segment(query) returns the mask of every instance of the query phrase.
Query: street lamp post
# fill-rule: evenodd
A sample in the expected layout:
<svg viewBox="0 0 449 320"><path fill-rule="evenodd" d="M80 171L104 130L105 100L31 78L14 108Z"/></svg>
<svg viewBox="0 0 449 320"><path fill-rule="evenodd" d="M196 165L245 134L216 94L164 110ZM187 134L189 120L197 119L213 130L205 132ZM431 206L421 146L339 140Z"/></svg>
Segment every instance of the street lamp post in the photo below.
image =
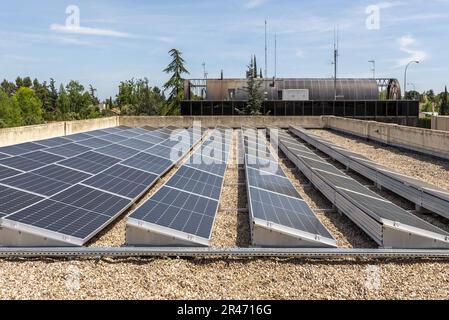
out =
<svg viewBox="0 0 449 320"><path fill-rule="evenodd" d="M414 63L418 64L421 62L417 61L410 61L406 66L405 70L404 79L404 99L406 98L407 88L407 71L409 66Z"/></svg>
<svg viewBox="0 0 449 320"><path fill-rule="evenodd" d="M377 78L376 77L376 62L375 60L374 60L367 61L373 65L372 68L373 75L373 79Z"/></svg>

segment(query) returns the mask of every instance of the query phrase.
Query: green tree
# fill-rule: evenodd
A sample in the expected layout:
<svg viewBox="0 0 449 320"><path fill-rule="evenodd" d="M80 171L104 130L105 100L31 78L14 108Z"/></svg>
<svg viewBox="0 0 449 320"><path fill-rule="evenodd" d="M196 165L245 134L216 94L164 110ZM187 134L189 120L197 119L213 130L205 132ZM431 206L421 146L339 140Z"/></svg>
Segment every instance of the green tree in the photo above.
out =
<svg viewBox="0 0 449 320"><path fill-rule="evenodd" d="M448 86L445 86L445 90L443 94L442 95L441 99L440 114L443 115L449 115L448 95L447 87Z"/></svg>
<svg viewBox="0 0 449 320"><path fill-rule="evenodd" d="M415 100L419 101L421 98L421 96L419 92L415 91L411 90L413 91L408 91L406 94L405 99L408 100Z"/></svg>
<svg viewBox="0 0 449 320"><path fill-rule="evenodd" d="M7 95L8 93L8 96L12 96L16 90L17 89L14 83L7 81L9 80L4 79L0 86Z"/></svg>
<svg viewBox="0 0 449 320"><path fill-rule="evenodd" d="M65 117L70 113L70 101L67 92L64 87L65 86L61 84L57 101L57 112L59 115L58 119L63 120L69 120Z"/></svg>
<svg viewBox="0 0 449 320"><path fill-rule="evenodd" d="M96 97L97 89L95 88L91 85L89 85L89 90L91 102L93 105L97 106L101 103L100 102L97 96Z"/></svg>
<svg viewBox="0 0 449 320"><path fill-rule="evenodd" d="M20 126L22 123L22 121L19 109L15 108L13 104L12 105L12 100L6 92L2 89L0 89L0 128Z"/></svg>
<svg viewBox="0 0 449 320"><path fill-rule="evenodd" d="M48 90L49 90L49 112L53 113L56 112L57 108L58 94L56 87L55 79L51 78Z"/></svg>
<svg viewBox="0 0 449 320"><path fill-rule="evenodd" d="M168 52L172 58L172 60L168 67L164 69L164 72L172 75L168 81L164 86L164 90L169 91L167 108L162 112L166 115L172 115L180 113L180 103L184 97L184 81L183 74L189 74L189 73L185 66L185 61L182 57L182 52L176 49L173 49Z"/></svg>
<svg viewBox="0 0 449 320"><path fill-rule="evenodd" d="M254 61L253 58L248 68L248 73L249 77L247 81L247 85L245 89L248 93L248 101L246 107L245 113L251 115L261 115L261 109L263 100L263 96L261 91L262 83L254 76L257 76L257 69L255 69Z"/></svg>
<svg viewBox="0 0 449 320"><path fill-rule="evenodd" d="M13 95L12 99L13 107L19 109L22 120L22 125L30 125L42 123L43 117L42 103L36 94L34 90L26 87L22 87Z"/></svg>

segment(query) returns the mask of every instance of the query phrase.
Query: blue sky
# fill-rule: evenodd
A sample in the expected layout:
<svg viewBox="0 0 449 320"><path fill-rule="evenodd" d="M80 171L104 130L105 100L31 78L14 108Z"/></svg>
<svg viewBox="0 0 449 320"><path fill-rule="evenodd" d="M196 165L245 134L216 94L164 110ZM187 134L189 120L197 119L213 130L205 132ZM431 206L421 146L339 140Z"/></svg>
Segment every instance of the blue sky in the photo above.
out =
<svg viewBox="0 0 449 320"><path fill-rule="evenodd" d="M332 64L333 30L337 23L340 29L340 58L339 73L341 77L370 77L372 73L368 60L376 59L378 77L394 77L403 82L404 64L413 59L421 60L421 64L410 67L408 75L409 88L421 91L433 88L439 92L448 84L449 65L448 61L449 41L449 0L334 1L330 0L303 1L295 0L156 0L131 0L127 1L103 0L62 1L58 0L22 1L0 0L0 78L15 79L17 75L36 77L43 81L53 77L58 83L76 79L87 85L91 83L97 87L101 98L115 96L119 82L134 77L148 77L153 85L162 85L168 77L162 71L169 61L168 50L174 47L183 51L191 77L202 77L204 61L210 77L218 77L222 68L226 77L242 77L252 54L257 54L259 66L263 67L264 49L264 19L269 21L269 51L268 72L272 77L274 70L274 33L278 33L278 77L331 77L333 68ZM66 26L66 7L76 5L80 11L80 27L74 29ZM376 5L379 10L379 29L367 28L366 22L370 15L366 10L369 5Z"/></svg>

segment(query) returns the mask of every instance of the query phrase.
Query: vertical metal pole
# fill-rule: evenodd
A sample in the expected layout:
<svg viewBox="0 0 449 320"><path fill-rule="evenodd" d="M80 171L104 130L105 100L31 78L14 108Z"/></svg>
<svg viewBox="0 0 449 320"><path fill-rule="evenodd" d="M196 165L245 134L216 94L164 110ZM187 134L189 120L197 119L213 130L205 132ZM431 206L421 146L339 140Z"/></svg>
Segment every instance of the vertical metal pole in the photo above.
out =
<svg viewBox="0 0 449 320"><path fill-rule="evenodd" d="M265 78L268 78L268 64L267 66L268 53L267 36L267 22L265 19Z"/></svg>
<svg viewBox="0 0 449 320"><path fill-rule="evenodd" d="M276 80L277 76L277 32L275 35L275 68L274 77Z"/></svg>

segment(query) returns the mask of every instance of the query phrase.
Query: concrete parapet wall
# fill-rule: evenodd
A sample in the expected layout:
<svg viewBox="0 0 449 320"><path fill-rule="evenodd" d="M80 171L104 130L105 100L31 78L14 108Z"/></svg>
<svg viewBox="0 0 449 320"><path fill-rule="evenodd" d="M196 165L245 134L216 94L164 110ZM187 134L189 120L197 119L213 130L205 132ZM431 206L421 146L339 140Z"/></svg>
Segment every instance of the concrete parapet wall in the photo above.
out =
<svg viewBox="0 0 449 320"><path fill-rule="evenodd" d="M119 122L118 117L110 117L106 118L101 118L85 120L65 122L66 128L66 135L95 130L100 129L108 128L118 126Z"/></svg>
<svg viewBox="0 0 449 320"><path fill-rule="evenodd" d="M432 125L432 130L449 131L449 116L433 116L431 121Z"/></svg>
<svg viewBox="0 0 449 320"><path fill-rule="evenodd" d="M239 128L243 125L247 126L260 127L276 126L288 128L291 125L298 125L307 128L323 128L323 122L322 117L284 117L262 116L258 117L232 116L211 116L197 117L191 116L169 117L140 117L124 116L119 118L119 125L134 127L139 127L147 125L155 127L170 126L188 127L192 125L194 121L200 121L204 127L226 126L227 127Z"/></svg>
<svg viewBox="0 0 449 320"><path fill-rule="evenodd" d="M323 117L324 126L327 128L351 134L357 136L389 145L398 147L443 158L449 159L449 132L396 125L376 122L335 117L331 116Z"/></svg>

